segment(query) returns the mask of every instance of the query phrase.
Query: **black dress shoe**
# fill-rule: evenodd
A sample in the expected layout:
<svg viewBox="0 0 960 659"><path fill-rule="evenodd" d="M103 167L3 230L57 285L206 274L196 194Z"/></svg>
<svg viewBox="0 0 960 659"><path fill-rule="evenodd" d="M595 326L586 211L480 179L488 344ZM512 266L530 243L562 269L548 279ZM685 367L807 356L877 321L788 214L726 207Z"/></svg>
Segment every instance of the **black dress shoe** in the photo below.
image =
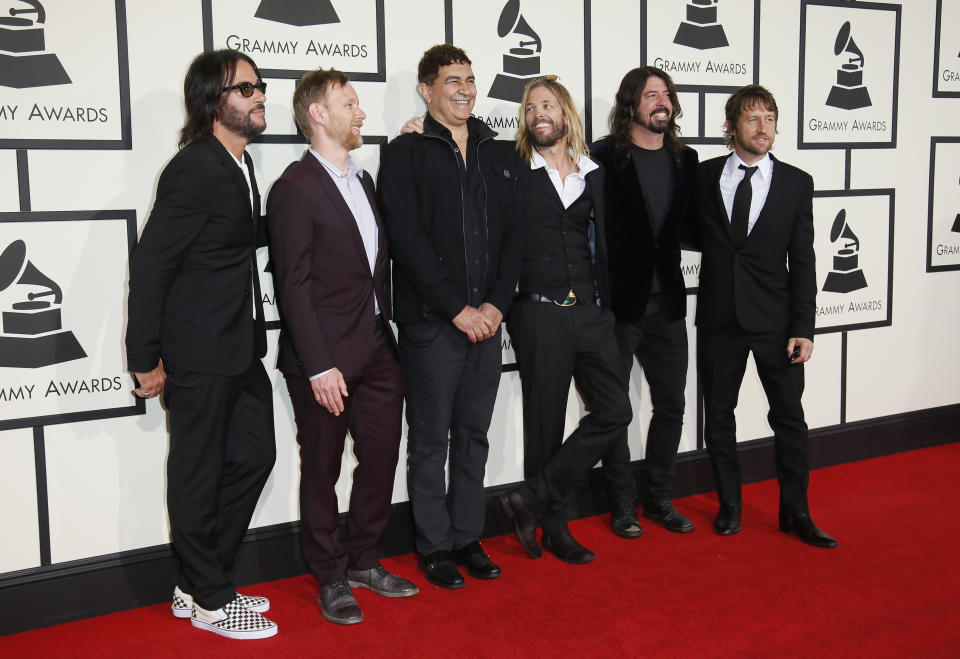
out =
<svg viewBox="0 0 960 659"><path fill-rule="evenodd" d="M691 520L677 510L669 499L654 499L652 500L645 500L643 512L644 517L653 520L671 532L680 533L688 533L693 531L695 527Z"/></svg>
<svg viewBox="0 0 960 659"><path fill-rule="evenodd" d="M318 598L320 602L322 615L325 619L338 624L347 625L356 624L362 622L364 617L348 583L344 580L340 580L322 586Z"/></svg>
<svg viewBox="0 0 960 659"><path fill-rule="evenodd" d="M824 532L813 522L809 514L789 514L781 513L779 516L779 526L780 530L788 533L795 532L802 541L810 545L823 548L833 548L838 546L838 542L835 539Z"/></svg>
<svg viewBox="0 0 960 659"><path fill-rule="evenodd" d="M456 566L449 551L441 550L425 556L419 555L419 567L424 573L429 582L440 587L450 589L458 589L465 586L465 581Z"/></svg>
<svg viewBox="0 0 960 659"><path fill-rule="evenodd" d="M500 567L496 565L484 551L479 541L475 541L454 552L455 557L466 566L466 570L469 575L475 578L482 579L493 579L501 576L502 573Z"/></svg>
<svg viewBox="0 0 960 659"><path fill-rule="evenodd" d="M533 558L541 558L542 550L536 539L537 519L524 502L519 489L515 489L500 494L499 499L507 517L513 522L515 531L522 546Z"/></svg>
<svg viewBox="0 0 960 659"><path fill-rule="evenodd" d="M586 548L573 538L569 531L563 531L549 534L545 532L543 539L543 546L555 556L562 561L574 564L581 564L589 562L595 559L595 554Z"/></svg>
<svg viewBox="0 0 960 659"><path fill-rule="evenodd" d="M644 532L640 524L636 514L636 509L632 501L618 501L613 507L611 514L612 531L617 535L624 538L634 538L642 536Z"/></svg>
<svg viewBox="0 0 960 659"><path fill-rule="evenodd" d="M731 535L740 532L742 529L740 522L741 512L741 503L731 504L722 503L719 510L714 526L716 533L720 535Z"/></svg>

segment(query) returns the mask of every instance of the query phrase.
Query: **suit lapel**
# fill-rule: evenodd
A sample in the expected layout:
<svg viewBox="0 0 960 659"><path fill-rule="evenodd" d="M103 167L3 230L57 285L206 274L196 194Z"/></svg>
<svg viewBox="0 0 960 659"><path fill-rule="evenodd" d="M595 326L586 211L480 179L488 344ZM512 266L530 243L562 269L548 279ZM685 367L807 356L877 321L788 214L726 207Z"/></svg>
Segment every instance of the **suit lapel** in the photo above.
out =
<svg viewBox="0 0 960 659"><path fill-rule="evenodd" d="M385 232L383 224L376 201L375 195L375 191L372 179L364 171L361 182L374 216L378 231L377 234L377 240L378 244L376 260L376 268L378 269L387 262L387 248Z"/></svg>
<svg viewBox="0 0 960 659"><path fill-rule="evenodd" d="M651 223L652 220L648 214L642 185L641 185L636 171L636 167L631 158L623 167L618 167L617 175L619 176L623 187L627 192L626 196L635 217L642 217L646 219L642 224L642 230L651 234L653 230Z"/></svg>
<svg viewBox="0 0 960 659"><path fill-rule="evenodd" d="M768 210L772 206L771 201L776 199L775 195L779 194L779 177L774 174L777 167L777 162L771 153L770 158L772 163L771 172L771 180L767 195L762 208L754 225L753 229L747 237L748 238L761 226L765 226L766 222L764 222L765 218L769 215Z"/></svg>
<svg viewBox="0 0 960 659"><path fill-rule="evenodd" d="M342 222L355 247L362 257L364 264L368 264L367 255L356 219L344 200L343 196L322 163L308 150L303 156L303 160L315 175L322 189L326 195L337 219ZM383 232L378 230L378 234Z"/></svg>
<svg viewBox="0 0 960 659"><path fill-rule="evenodd" d="M252 218L252 209L250 205L250 194L252 188L254 192L254 200L259 202L255 179L252 172L252 160L247 160L247 164L251 177L251 189L247 185L246 179L235 158L212 134L208 139L209 146L216 160L225 170L228 177L234 185L238 193L242 194ZM245 157L250 158L244 153Z"/></svg>
<svg viewBox="0 0 960 659"><path fill-rule="evenodd" d="M727 213L720 185L720 180L728 158L722 158L717 161L717 170L709 177L713 181L714 197L715 202L718 207L718 211L715 215L718 221L723 222L727 232L728 237L732 238L732 233L731 220Z"/></svg>

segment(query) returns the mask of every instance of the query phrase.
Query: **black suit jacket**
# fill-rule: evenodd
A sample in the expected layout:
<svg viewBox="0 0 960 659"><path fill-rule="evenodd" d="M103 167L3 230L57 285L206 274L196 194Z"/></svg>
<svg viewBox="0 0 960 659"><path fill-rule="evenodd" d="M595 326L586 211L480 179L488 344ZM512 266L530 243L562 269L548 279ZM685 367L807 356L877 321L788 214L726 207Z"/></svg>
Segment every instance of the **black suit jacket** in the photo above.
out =
<svg viewBox="0 0 960 659"><path fill-rule="evenodd" d="M699 327L710 330L722 329L734 319L748 332L785 332L787 336L813 339L815 315L816 285L812 206L813 182L809 174L774 158L770 191L756 223L741 248L735 247L719 186L720 175L727 160L725 156L709 160L699 166L696 179L697 223L702 256L696 322Z"/></svg>
<svg viewBox="0 0 960 659"><path fill-rule="evenodd" d="M335 183L318 159L307 151L301 160L292 164L272 187L267 204L272 261L279 306L283 321L278 357L278 368L286 374L309 377L335 367L349 380L362 374L375 353L374 302L376 297L383 318L389 318L387 240L376 204L372 178L364 170L362 184L373 210L378 228L378 252L372 274L357 223Z"/></svg>
<svg viewBox="0 0 960 659"><path fill-rule="evenodd" d="M151 371L162 357L167 371L174 368L221 375L236 375L246 371L254 355L263 357L267 349L254 249L265 237L259 211L260 199L249 154L243 154L253 190L253 211L246 180L235 159L213 135L182 148L163 170L158 184L155 204L131 261L126 340L128 369L137 372Z"/></svg>
<svg viewBox="0 0 960 659"><path fill-rule="evenodd" d="M655 270L660 280L663 313L675 321L686 316L686 288L681 270L681 239L686 233L698 155L695 150L685 147L682 152L681 165L677 167L673 199L659 238L655 239L634 162L629 159L622 163L615 161L612 139L608 136L591 145L591 154L606 170L605 196L606 202L606 233L609 257L611 308L619 322L632 322L642 318L648 300Z"/></svg>

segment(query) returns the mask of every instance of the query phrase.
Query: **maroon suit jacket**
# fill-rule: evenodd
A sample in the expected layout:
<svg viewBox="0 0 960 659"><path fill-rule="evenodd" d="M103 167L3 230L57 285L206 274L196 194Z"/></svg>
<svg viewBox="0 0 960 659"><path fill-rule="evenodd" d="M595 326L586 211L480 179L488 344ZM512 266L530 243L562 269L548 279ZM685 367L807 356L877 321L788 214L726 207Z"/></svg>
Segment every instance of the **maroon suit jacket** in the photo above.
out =
<svg viewBox="0 0 960 659"><path fill-rule="evenodd" d="M347 381L360 376L373 358L375 350L374 295L378 303L387 332L394 341L387 319L391 316L388 294L388 253L385 233L376 203L372 177L364 170L362 184L374 213L379 230L377 259L372 276L357 223L335 183L319 161L308 150L301 160L291 164L273 186L268 198L267 211L274 279L282 323L277 366L286 375L309 377L335 367L339 369Z"/></svg>

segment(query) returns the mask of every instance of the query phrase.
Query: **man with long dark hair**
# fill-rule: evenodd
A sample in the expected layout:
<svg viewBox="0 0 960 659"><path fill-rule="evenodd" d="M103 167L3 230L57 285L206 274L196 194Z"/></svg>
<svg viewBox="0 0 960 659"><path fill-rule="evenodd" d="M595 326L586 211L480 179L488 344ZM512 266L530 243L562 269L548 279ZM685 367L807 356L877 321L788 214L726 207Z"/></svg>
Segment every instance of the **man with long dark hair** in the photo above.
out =
<svg viewBox="0 0 960 659"><path fill-rule="evenodd" d="M162 395L169 414L170 446L167 464L167 502L173 546L181 566L171 608L176 617L191 618L193 626L235 639L263 638L277 634L277 625L260 614L269 608L268 599L237 594L231 573L235 557L275 458L271 385L261 361L267 347L254 250L264 235L253 162L244 148L265 129L264 105L266 85L250 57L228 49L199 54L189 67L183 87L187 119L180 135L180 149L160 175L154 207L131 261L126 342L128 367L139 382L135 394L145 399Z"/></svg>
<svg viewBox="0 0 960 659"><path fill-rule="evenodd" d="M535 534L538 525L543 527L543 548L567 563L587 563L596 557L570 534L564 510L568 493L626 429L631 417L626 378L614 337L614 317L610 311L604 227L603 169L589 157L580 118L569 91L553 75L530 82L521 101L521 122L516 148L521 162L518 186L523 232L523 259L516 297L506 321L517 356L523 392L525 484L499 497L525 549L535 558L543 554ZM563 435L571 378L575 383L589 411L565 442Z"/></svg>
<svg viewBox="0 0 960 659"><path fill-rule="evenodd" d="M685 403L685 387L688 362L685 285L680 266L681 237L685 232L698 154L681 142L677 122L681 109L673 81L667 73L650 65L630 70L623 78L609 117L610 135L593 144L590 153L607 168L605 188L612 310L617 319L617 338L625 368L629 374L634 358L639 361L650 389L653 411L647 435L645 455L646 477L643 500L644 516L679 534L694 531L694 524L671 503L674 462L681 436ZM631 463L626 430L603 460L603 471L613 511L611 524L615 533L625 538L642 536L635 506L637 491Z"/></svg>

